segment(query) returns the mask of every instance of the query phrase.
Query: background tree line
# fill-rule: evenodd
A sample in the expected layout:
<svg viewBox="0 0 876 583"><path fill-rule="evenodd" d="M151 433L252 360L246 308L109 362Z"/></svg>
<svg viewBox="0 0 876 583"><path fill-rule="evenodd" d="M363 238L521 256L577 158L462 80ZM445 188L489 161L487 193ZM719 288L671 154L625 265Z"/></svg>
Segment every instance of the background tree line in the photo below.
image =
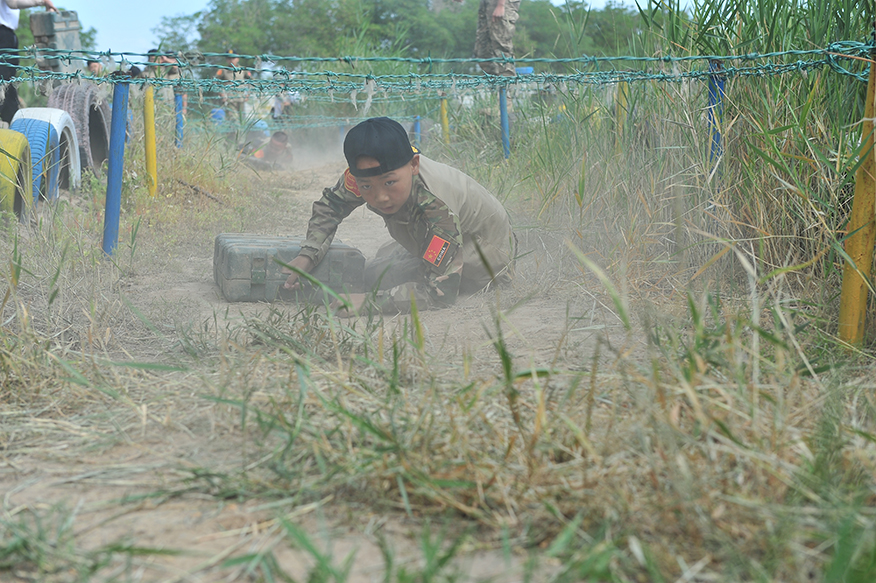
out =
<svg viewBox="0 0 876 583"><path fill-rule="evenodd" d="M469 0L459 3L448 0L212 0L207 9L187 16L165 17L154 31L165 50L224 52L232 48L240 54L274 54L286 56L333 56L384 53L412 57L467 58L472 55L477 19L478 0ZM558 7L545 0L522 0L515 40L516 57L548 57L563 58L583 55L606 56L628 54L641 24L639 12L612 1L603 9L590 9L587 3L572 0Z"/></svg>

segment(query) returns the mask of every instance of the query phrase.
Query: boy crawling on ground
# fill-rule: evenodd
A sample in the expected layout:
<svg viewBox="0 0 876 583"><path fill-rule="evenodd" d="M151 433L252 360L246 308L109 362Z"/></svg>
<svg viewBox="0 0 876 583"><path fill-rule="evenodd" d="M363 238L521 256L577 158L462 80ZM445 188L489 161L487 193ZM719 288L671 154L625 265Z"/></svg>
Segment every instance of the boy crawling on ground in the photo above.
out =
<svg viewBox="0 0 876 583"><path fill-rule="evenodd" d="M453 305L460 293L473 293L494 283L502 284L510 281L515 242L508 214L500 202L475 180L458 170L425 157L413 149L402 126L389 118L370 118L351 129L344 142L344 154L349 167L334 187L325 189L321 199L314 203L306 239L298 256L290 262L291 266L308 273L320 262L328 250L339 224L355 209L364 204L383 219L393 241L383 245L365 267L365 285L373 294L351 294L348 298L353 310L358 312L369 299L368 307L388 313L408 312L413 297L419 310ZM295 290L299 285L297 273L291 273L283 286Z"/></svg>

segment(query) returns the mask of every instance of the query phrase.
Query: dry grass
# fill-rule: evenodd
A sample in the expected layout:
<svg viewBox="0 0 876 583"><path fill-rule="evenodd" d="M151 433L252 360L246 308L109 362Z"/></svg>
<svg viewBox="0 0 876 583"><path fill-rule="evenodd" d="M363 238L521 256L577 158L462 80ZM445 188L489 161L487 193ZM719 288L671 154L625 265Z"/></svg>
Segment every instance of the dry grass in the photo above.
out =
<svg viewBox="0 0 876 583"><path fill-rule="evenodd" d="M220 139L203 134L181 153L163 144L160 201L146 196L137 142L129 148L120 245L112 262L100 253L100 184L24 225L8 224L0 243L4 261L0 341L0 443L5 483L18 485L6 496L0 521L0 575L56 581L274 579L359 580L297 524L321 508L338 508L332 519L382 541L386 582L464 580L453 568L463 556L502 551L518 566L530 556L529 580L592 581L866 581L873 574L873 481L876 463L872 366L864 354L850 360L830 341L829 308L812 303L787 276L760 278L772 268L811 257L812 249L780 250L781 235L771 234L753 247L741 234L735 201L710 216L702 212L712 196L694 119L668 121L658 129L638 125L629 154L615 154L604 107L578 98L565 102L572 124L548 123L526 134L536 147L502 167L475 151L459 163L501 193L521 226L521 275L514 289L470 303L487 325L478 338L442 337L428 314L392 319L338 320L317 307L258 307L205 314L192 298L165 295L169 283L194 277L187 260L210 256L214 234L259 226L265 232L302 228L309 206L289 194L323 187L312 172L257 176L232 160ZM93 540L147 500L155 505L224 506L230 502L262 508L259 521L216 530L204 540L236 540L188 567L185 576L152 569L173 557L135 540ZM15 468L39 459L82 487L130 485L131 495L87 504L108 514L84 526L78 513L61 505L14 502L25 487ZM398 520L421 532L428 523L445 525L443 537L423 536L412 563L391 566L394 540L372 526ZM532 299L549 298L569 307L565 329L539 335L514 323ZM549 358L538 360L519 349L521 338L547 344ZM284 552L294 547L310 558L305 570L294 570ZM98 467L92 473L68 470L83 459ZM149 452L149 461L124 461L128 451ZM553 114L520 111L521 133L526 121ZM164 434L178 444L159 456ZM469 311L452 309L446 318L470 319ZM580 328L597 340L583 342Z"/></svg>

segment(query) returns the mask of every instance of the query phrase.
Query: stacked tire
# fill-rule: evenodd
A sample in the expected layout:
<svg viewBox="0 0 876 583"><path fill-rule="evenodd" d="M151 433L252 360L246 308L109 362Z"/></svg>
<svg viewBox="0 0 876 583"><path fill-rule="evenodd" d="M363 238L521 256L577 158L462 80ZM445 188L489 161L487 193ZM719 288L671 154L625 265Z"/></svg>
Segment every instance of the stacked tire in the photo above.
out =
<svg viewBox="0 0 876 583"><path fill-rule="evenodd" d="M48 102L49 107L66 111L72 119L79 142L79 155L82 167L91 169L97 176L102 173L102 164L108 160L111 112L108 102L104 99L98 86L90 83L80 84L68 83L59 86L50 94Z"/></svg>
<svg viewBox="0 0 876 583"><path fill-rule="evenodd" d="M24 120L31 126L40 128L44 130L35 137L42 138L48 137L53 143L55 134L58 140L57 153L59 167L57 171L58 175L57 186L62 189L69 190L77 190L81 184L81 166L78 135L73 120L67 112L59 109L46 107L47 108L27 108L18 111L12 121L12 126ZM46 198L50 200L57 198L57 190L52 190L51 195ZM31 150L35 149L33 140L31 140Z"/></svg>
<svg viewBox="0 0 876 583"><path fill-rule="evenodd" d="M58 196L58 181L60 166L59 138L58 133L52 125L46 121L35 119L20 118L10 123L10 129L24 135L29 143L31 155L32 179L32 190L33 202L35 207L40 200L55 201Z"/></svg>
<svg viewBox="0 0 876 583"><path fill-rule="evenodd" d="M83 167L90 169L96 175L101 175L103 163L108 159L111 112L109 105L97 85L68 83L57 87L49 97L49 108L28 108L17 111L8 130L0 129L0 211L15 213L22 221L29 210L41 200L54 201L58 198L60 189L78 189L81 183L81 172Z"/></svg>

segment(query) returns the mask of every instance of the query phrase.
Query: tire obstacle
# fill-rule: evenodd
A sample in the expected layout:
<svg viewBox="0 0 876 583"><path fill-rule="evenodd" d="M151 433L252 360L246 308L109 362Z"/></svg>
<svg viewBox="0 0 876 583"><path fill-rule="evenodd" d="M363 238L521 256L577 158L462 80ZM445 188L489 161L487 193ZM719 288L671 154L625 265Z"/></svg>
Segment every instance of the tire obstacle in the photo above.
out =
<svg viewBox="0 0 876 583"><path fill-rule="evenodd" d="M32 203L32 172L30 147L25 134L8 129L0 129L0 210L13 213L22 221L27 215Z"/></svg>
<svg viewBox="0 0 876 583"><path fill-rule="evenodd" d="M50 94L48 102L50 108L65 110L72 118L78 139L80 159L82 167L91 169L96 176L102 174L102 164L108 160L111 111L107 100L103 98L97 85L90 84L65 83L59 86Z"/></svg>
<svg viewBox="0 0 876 583"><path fill-rule="evenodd" d="M20 109L13 119L13 123L22 118L42 120L51 124L59 138L59 159L60 165L58 183L59 189L76 190L81 186L81 166L78 135L73 120L66 111L54 108L45 107Z"/></svg>
<svg viewBox="0 0 876 583"><path fill-rule="evenodd" d="M38 119L21 117L10 124L10 129L25 135L30 146L32 173L32 190L33 202L35 206L42 200L55 201L58 196L58 177L60 168L59 143L59 135L55 128L48 122Z"/></svg>

